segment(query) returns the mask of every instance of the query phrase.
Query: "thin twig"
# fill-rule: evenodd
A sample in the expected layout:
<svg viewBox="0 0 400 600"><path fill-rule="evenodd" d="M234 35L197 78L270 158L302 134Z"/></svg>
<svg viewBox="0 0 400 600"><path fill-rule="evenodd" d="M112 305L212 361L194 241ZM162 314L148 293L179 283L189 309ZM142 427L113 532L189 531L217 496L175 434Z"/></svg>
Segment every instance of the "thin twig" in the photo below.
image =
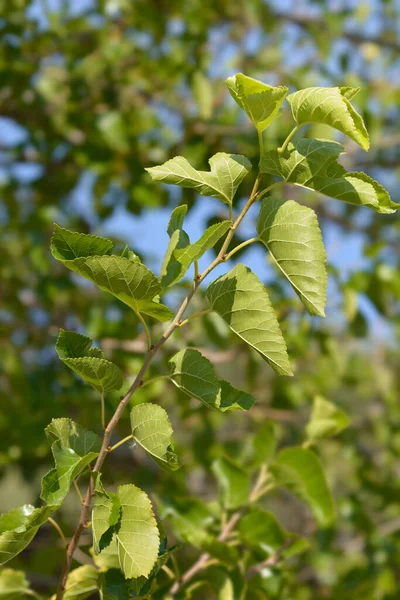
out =
<svg viewBox="0 0 400 600"><path fill-rule="evenodd" d="M49 517L48 520L51 525L55 528L63 542L64 548L66 549L68 545L66 538L60 526L53 518Z"/></svg>
<svg viewBox="0 0 400 600"><path fill-rule="evenodd" d="M73 481L74 487L81 503L82 505L83 503L83 498L80 490L78 484L77 479Z"/></svg>
<svg viewBox="0 0 400 600"><path fill-rule="evenodd" d="M209 308L197 313L196 313L192 315L186 319L180 322L179 325L181 327L194 320L212 312L213 312L213 308Z"/></svg>
<svg viewBox="0 0 400 600"><path fill-rule="evenodd" d="M121 440L117 443L110 447L108 451L111 452L125 443L130 440L133 439L133 435L131 434Z"/></svg>
<svg viewBox="0 0 400 600"><path fill-rule="evenodd" d="M105 406L104 397L104 393L101 393L101 422L102 428L104 431L105 427Z"/></svg>

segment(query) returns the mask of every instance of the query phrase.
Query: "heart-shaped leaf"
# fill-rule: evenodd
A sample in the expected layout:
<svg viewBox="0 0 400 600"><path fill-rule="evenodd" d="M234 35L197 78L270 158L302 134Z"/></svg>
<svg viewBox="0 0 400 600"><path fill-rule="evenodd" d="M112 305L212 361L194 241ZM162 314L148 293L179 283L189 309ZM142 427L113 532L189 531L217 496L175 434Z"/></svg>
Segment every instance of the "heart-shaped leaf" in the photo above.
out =
<svg viewBox="0 0 400 600"><path fill-rule="evenodd" d="M133 485L119 486L117 494L110 494L105 491L98 476L96 481L95 498L93 514L94 548L95 553L111 547L116 549L118 555L119 565L124 574L126 579L148 576L157 560L160 543L159 531L148 496L140 489Z"/></svg>

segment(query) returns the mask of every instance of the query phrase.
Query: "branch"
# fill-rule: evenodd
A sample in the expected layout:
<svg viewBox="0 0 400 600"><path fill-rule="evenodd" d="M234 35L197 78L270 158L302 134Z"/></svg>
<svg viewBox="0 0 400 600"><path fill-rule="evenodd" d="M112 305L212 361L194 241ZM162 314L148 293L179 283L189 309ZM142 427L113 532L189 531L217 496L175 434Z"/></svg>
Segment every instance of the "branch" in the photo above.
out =
<svg viewBox="0 0 400 600"><path fill-rule="evenodd" d="M219 264L223 262L227 250L237 228L252 205L257 199L257 191L261 178L260 173L256 179L252 192L246 204L229 231L218 255L197 279L193 283L189 292L177 312L170 326L156 344L151 346L147 352L142 366L134 381L126 394L122 398L113 416L105 429L101 449L93 469L93 473L99 473L110 449L110 442L111 436L132 396L141 385L144 377L152 361L159 350L180 325L183 316L193 297L201 283ZM68 574L70 570L74 553L78 545L82 533L88 525L94 491L93 476L91 478L82 507L78 526L67 548L66 558L57 589L56 600L62 600L65 591ZM224 530L228 534L235 525L240 516L237 512L230 520Z"/></svg>

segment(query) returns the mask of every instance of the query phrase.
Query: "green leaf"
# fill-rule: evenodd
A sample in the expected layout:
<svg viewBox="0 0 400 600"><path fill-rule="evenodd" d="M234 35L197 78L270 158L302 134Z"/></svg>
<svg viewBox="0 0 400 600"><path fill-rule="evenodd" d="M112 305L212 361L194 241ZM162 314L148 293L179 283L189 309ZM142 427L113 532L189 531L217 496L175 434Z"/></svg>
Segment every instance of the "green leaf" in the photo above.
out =
<svg viewBox="0 0 400 600"><path fill-rule="evenodd" d="M351 105L350 101L358 92L360 88L340 87L331 87L329 88L317 87L303 89L289 95L287 99L292 111L293 116L298 125L301 125L313 122L328 125L342 132L361 146L364 150L368 150L369 146L369 137L362 118Z"/></svg>
<svg viewBox="0 0 400 600"><path fill-rule="evenodd" d="M56 344L56 350L60 359L69 358L75 358L88 356L91 357L104 358L104 354L98 347L92 347L93 341L88 337L78 333L61 329Z"/></svg>
<svg viewBox="0 0 400 600"><path fill-rule="evenodd" d="M101 474L98 474L95 484L95 498L92 513L93 548L96 555L109 546L112 540L113 530L113 526L117 524L120 518L121 508L120 500L118 495L113 493L107 493L104 488L101 482Z"/></svg>
<svg viewBox="0 0 400 600"><path fill-rule="evenodd" d="M184 219L187 213L188 208L188 204L184 204L177 207L172 211L168 225L167 232L170 238L174 232L178 229L182 229Z"/></svg>
<svg viewBox="0 0 400 600"><path fill-rule="evenodd" d="M239 532L241 540L243 543L263 553L265 557L273 554L281 548L288 536L273 514L260 508L255 508L241 519L239 525Z"/></svg>
<svg viewBox="0 0 400 600"><path fill-rule="evenodd" d="M282 153L275 150L264 153L260 162L260 171L282 177L285 183L290 183L316 191L336 199L357 205L367 206L379 213L388 214L395 212L399 205L391 201L389 194L380 184L364 173L348 172L337 161L338 156L343 152L343 148L340 144L330 141L303 138L293 143L289 144L286 152Z"/></svg>
<svg viewBox="0 0 400 600"><path fill-rule="evenodd" d="M61 329L56 345L56 350L60 359L70 368L101 393L120 389L123 383L123 374L115 364L105 359L102 351L94 346L92 349L92 339L77 333Z"/></svg>
<svg viewBox="0 0 400 600"><path fill-rule="evenodd" d="M139 261L119 256L110 256L105 252L101 253L101 248L93 247L93 253L98 251L98 255L89 252L92 248L91 241L84 239L94 237L77 234L63 230L64 233L78 236L76 245L80 252L75 249L77 257L73 258L70 250L65 245L57 244L58 228L54 233L51 245L53 256L62 262L70 269L96 284L102 290L110 293L126 304L138 314L142 313L162 321L166 321L172 318L172 313L169 308L160 303L158 296L161 292L161 284L157 277Z"/></svg>
<svg viewBox="0 0 400 600"><path fill-rule="evenodd" d="M137 313L143 313L162 321L168 320L173 316L169 308L159 303L155 298L161 291L161 284L154 274L141 263L134 262L127 258L112 256L78 258L74 263L79 274L93 282L101 289L110 293L129 306Z"/></svg>
<svg viewBox="0 0 400 600"><path fill-rule="evenodd" d="M197 398L209 407L219 410L223 412L227 410L247 410L251 408L255 401L254 397L247 393L236 389L227 382L223 380L219 380L210 361L203 356L199 351L191 349L188 349L177 352L169 361L170 369L170 377L174 384L189 396Z"/></svg>
<svg viewBox="0 0 400 600"><path fill-rule="evenodd" d="M112 530L113 535L110 540L108 545L101 550L99 554L95 553L94 547L90 548L90 552L93 558L94 563L100 570L105 571L109 569L120 569L117 545L115 535Z"/></svg>
<svg viewBox="0 0 400 600"><path fill-rule="evenodd" d="M326 303L327 274L326 267L326 254L316 214L312 209L301 205L291 200L286 200L267 198L262 203L257 225L259 238L269 251L274 263L288 280L310 314L314 315L325 316L324 308Z"/></svg>
<svg viewBox="0 0 400 600"><path fill-rule="evenodd" d="M178 456L174 453L171 440L173 431L167 412L159 405L149 403L145 403L136 406L132 409L130 415L133 438L153 459L161 468L168 470L174 471L180 468L181 464Z"/></svg>
<svg viewBox="0 0 400 600"><path fill-rule="evenodd" d="M99 584L99 573L92 565L84 565L73 570L69 573L66 584L66 590L64 596L64 600L83 600L93 595L98 590Z"/></svg>
<svg viewBox="0 0 400 600"><path fill-rule="evenodd" d="M172 235L163 264L161 272L161 282L164 287L173 285L183 277L192 263L202 257L206 251L214 247L218 241L229 229L231 225L231 221L222 221L209 227L197 242L191 244L188 235L181 229L177 229Z"/></svg>
<svg viewBox="0 0 400 600"><path fill-rule="evenodd" d="M117 366L111 362L104 359L85 357L86 358L62 359L67 366L99 392L102 393L112 390L119 390L123 383L123 375Z"/></svg>
<svg viewBox="0 0 400 600"><path fill-rule="evenodd" d="M266 422L262 425L253 438L253 446L256 460L256 464L261 465L270 462L274 457L276 449L276 442L275 429L273 423Z"/></svg>
<svg viewBox="0 0 400 600"><path fill-rule="evenodd" d="M119 569L109 569L100 576L100 596L101 600L128 600L131 598L136 596L132 589L132 581L126 579Z"/></svg>
<svg viewBox="0 0 400 600"><path fill-rule="evenodd" d="M185 216L187 212L188 207L186 204L177 207L172 211L168 225L167 230L170 239L160 272L162 286L166 287L178 278L182 268L182 266L174 256L174 251L177 249L184 248L190 245L190 240L188 234L182 229Z"/></svg>
<svg viewBox="0 0 400 600"><path fill-rule="evenodd" d="M248 504L250 491L250 475L228 457L220 457L213 462L212 466L212 470L218 481L220 487L221 501L226 510L235 509Z"/></svg>
<svg viewBox="0 0 400 600"><path fill-rule="evenodd" d="M113 247L112 241L108 239L92 235L68 231L67 229L62 228L54 223L54 230L50 245L53 257L72 268L69 264L73 262L76 258L83 257L109 255Z"/></svg>
<svg viewBox="0 0 400 600"><path fill-rule="evenodd" d="M284 448L277 456L275 463L270 467L276 479L276 483L289 489L304 502L309 505L315 517L320 525L325 526L331 525L335 517L335 513L332 496L328 487L321 463L318 458L311 450L299 447Z"/></svg>
<svg viewBox="0 0 400 600"><path fill-rule="evenodd" d="M228 564L235 563L238 559L238 554L236 549L220 541L207 530L214 523L214 517L204 503L195 498L184 498L180 497L162 501L161 506L161 518L167 518L171 522L178 537L186 542L199 549L210 554L223 562Z"/></svg>
<svg viewBox="0 0 400 600"><path fill-rule="evenodd" d="M45 523L50 515L56 508L56 506L44 506L36 509L31 505L24 505L12 510L8 513L0 515L0 565L3 565L20 553L32 540L36 534L40 526Z"/></svg>
<svg viewBox="0 0 400 600"><path fill-rule="evenodd" d="M350 425L350 420L345 412L321 396L316 396L314 399L313 408L310 420L306 427L307 438L312 441L323 439L336 435L346 428Z"/></svg>
<svg viewBox="0 0 400 600"><path fill-rule="evenodd" d="M249 160L243 156L223 153L218 153L209 159L211 171L196 171L184 157L178 156L168 161L162 165L145 169L153 179L186 188L192 188L202 195L214 197L227 204L231 204L238 187L248 173L251 169L251 164Z"/></svg>
<svg viewBox="0 0 400 600"><path fill-rule="evenodd" d="M286 347L277 319L266 290L264 286L255 274L243 265L239 264L233 269L210 284L206 293L212 307L227 323L232 331L258 352L274 369L279 375L292 375Z"/></svg>
<svg viewBox="0 0 400 600"><path fill-rule="evenodd" d="M275 87L270 86L248 76L239 73L234 76L227 79L226 84L231 95L237 103L247 114L256 127L261 132L267 128L272 121L279 116L281 106L289 89L283 86Z"/></svg>
<svg viewBox="0 0 400 600"><path fill-rule="evenodd" d="M45 430L52 449L56 468L51 469L43 478L41 498L49 504L60 505L67 494L71 485L78 475L98 456L101 446L101 439L95 434L83 428L69 419L54 419Z"/></svg>
<svg viewBox="0 0 400 600"><path fill-rule="evenodd" d="M116 528L116 537L120 566L126 578L147 577L157 560L159 547L159 532L150 501L145 492L133 485L118 486L118 494L121 506L121 516Z"/></svg>
<svg viewBox="0 0 400 600"><path fill-rule="evenodd" d="M206 582L216 591L218 600L234 600L239 597L235 593L235 589L231 575L227 570L218 566L213 566L205 571L204 576Z"/></svg>
<svg viewBox="0 0 400 600"><path fill-rule="evenodd" d="M6 568L8 569L2 569L0 573L0 600L20 600L28 596L39 597L29 589L30 585L23 571L18 571Z"/></svg>

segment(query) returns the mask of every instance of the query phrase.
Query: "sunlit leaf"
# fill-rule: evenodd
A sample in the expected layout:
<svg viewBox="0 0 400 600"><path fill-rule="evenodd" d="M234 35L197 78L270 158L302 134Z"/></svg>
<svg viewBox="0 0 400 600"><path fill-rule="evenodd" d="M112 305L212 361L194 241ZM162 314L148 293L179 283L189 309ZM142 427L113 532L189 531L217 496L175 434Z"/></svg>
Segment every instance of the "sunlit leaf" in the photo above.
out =
<svg viewBox="0 0 400 600"><path fill-rule="evenodd" d="M192 167L185 157L178 156L168 161L162 165L145 169L153 179L186 188L192 188L202 195L214 197L227 204L231 204L238 187L248 173L251 169L251 163L245 156L229 154L219 152L209 159L210 171L198 171Z"/></svg>
<svg viewBox="0 0 400 600"><path fill-rule="evenodd" d="M120 566L126 578L147 577L157 560L159 547L159 532L150 501L145 492L133 485L118 486L118 492L121 508L121 516L116 528L116 539Z"/></svg>
<svg viewBox="0 0 400 600"><path fill-rule="evenodd" d="M189 396L196 398L200 400L209 407L217 409L221 411L232 410L249 410L255 401L254 397L247 393L236 389L227 382L223 380L219 380L210 361L203 356L199 351L191 349L187 349L179 352L172 357L169 362L170 368L170 375L173 383Z"/></svg>
<svg viewBox="0 0 400 600"><path fill-rule="evenodd" d="M316 191L336 199L353 204L367 206L379 213L388 214L392 213L400 206L391 201L389 194L380 184L364 173L360 172L347 172L344 167L337 162L338 156L343 152L343 148L340 144L330 141L304 138L288 145L287 151L281 153L276 150L268 151L260 158L260 171L282 177L285 183L290 183Z"/></svg>
<svg viewBox="0 0 400 600"><path fill-rule="evenodd" d="M220 277L208 286L207 296L213 309L227 322L232 331L258 352L274 369L279 375L292 375L285 343L274 311L265 288L256 275L243 265L239 264L226 274Z"/></svg>
<svg viewBox="0 0 400 600"><path fill-rule="evenodd" d="M257 228L259 237L268 250L275 264L291 284L310 314L314 315L325 316L327 276L326 267L326 255L321 233L315 212L311 209L291 200L268 198L263 201L258 219Z"/></svg>
<svg viewBox="0 0 400 600"><path fill-rule="evenodd" d="M111 542L114 531L113 526L117 524L120 518L121 507L119 497L116 493L106 492L101 482L101 476L99 473L95 482L95 495L92 513L93 548L96 555L108 547ZM105 535L109 532L108 536Z"/></svg>
<svg viewBox="0 0 400 600"><path fill-rule="evenodd" d="M246 113L261 133L280 113L280 109L288 90L286 86L273 87L245 75L239 73L234 76L227 79L226 84L233 98Z"/></svg>
<svg viewBox="0 0 400 600"><path fill-rule="evenodd" d="M52 469L43 477L41 497L49 504L57 505L61 503L67 494L72 483L81 472L98 456L101 446L101 440L97 435L83 428L70 419L65 418L61 419L54 419L45 430L46 434L51 445L56 467Z"/></svg>
<svg viewBox="0 0 400 600"><path fill-rule="evenodd" d="M141 263L134 262L128 259L115 256L103 256L77 259L75 265L79 274L95 283L101 289L110 293L129 306L137 313L143 313L162 321L169 320L172 315L171 310L153 299L161 292L161 286L159 281L151 271Z"/></svg>
<svg viewBox="0 0 400 600"><path fill-rule="evenodd" d="M181 467L181 463L178 456L174 453L172 445L172 436L173 430L167 412L159 405L148 403L144 403L134 407L131 411L130 416L133 438L153 459L161 468L174 471Z"/></svg>
<svg viewBox="0 0 400 600"><path fill-rule="evenodd" d="M77 257L73 259L70 250L65 245L55 244L54 237L59 230L56 229L52 239L52 251L54 257L62 262L69 268L94 283L101 289L113 295L129 306L137 313L142 313L162 321L168 320L173 316L169 308L160 303L158 297L161 291L161 284L157 277L140 262L119 256L110 256L105 252L94 255L89 253L83 256L82 252L86 252L90 241L86 242L85 237L93 237L82 234L77 234L80 238L79 246L80 252ZM63 229L68 235L73 233ZM97 251L97 247L94 247L93 252Z"/></svg>
<svg viewBox="0 0 400 600"><path fill-rule="evenodd" d="M331 87L327 88L321 87L312 87L300 90L287 96L287 100L292 110L293 117L299 125L313 122L326 124L342 132L361 146L364 150L368 150L369 146L369 137L362 118L351 105L350 101L358 92L360 88L340 87Z"/></svg>

